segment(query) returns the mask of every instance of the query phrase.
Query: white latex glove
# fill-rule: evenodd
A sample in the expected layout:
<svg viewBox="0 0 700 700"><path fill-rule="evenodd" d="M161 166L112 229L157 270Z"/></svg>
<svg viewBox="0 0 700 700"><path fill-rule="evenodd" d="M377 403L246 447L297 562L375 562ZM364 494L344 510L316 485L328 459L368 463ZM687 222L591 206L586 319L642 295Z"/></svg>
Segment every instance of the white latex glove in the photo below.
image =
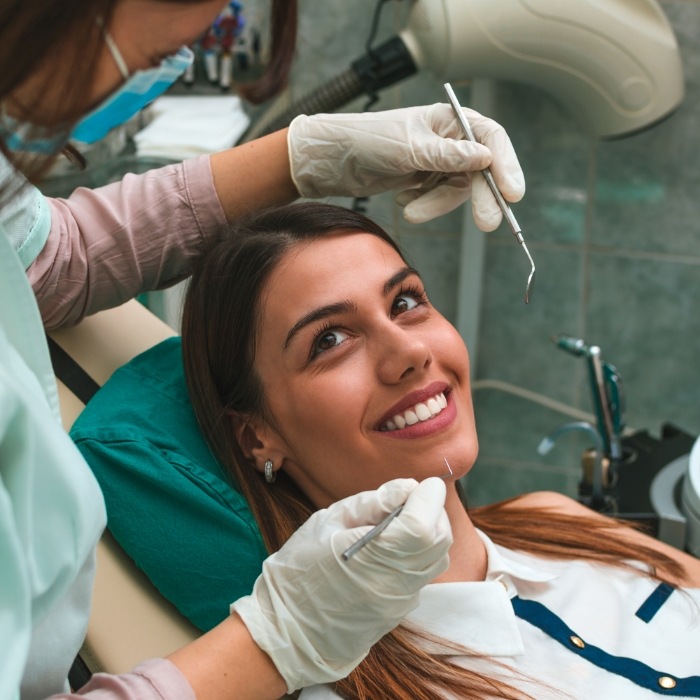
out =
<svg viewBox="0 0 700 700"><path fill-rule="evenodd" d="M488 165L505 199L512 202L520 201L525 191L524 177L508 135L499 124L470 109L464 109L478 143L466 141L450 105L439 104L372 113L300 115L293 120L289 128L288 143L292 179L301 196L311 198L334 196L366 196L392 190L399 191L398 203L404 207L404 216L409 222L420 223L449 212L471 197L474 219L479 228L486 231L494 230L501 222L502 214L480 171Z"/></svg>
<svg viewBox="0 0 700 700"><path fill-rule="evenodd" d="M446 487L440 478L432 477L419 484L413 479L396 479L373 491L357 494L314 514L279 551L268 558L250 596L238 600L231 607L242 619L258 646L269 655L287 684L289 692L318 683L334 682L348 675L364 659L372 645L393 628L418 605L419 590L446 569L452 533L444 507ZM385 516L405 501L404 509L383 532L347 561L342 560L342 553Z"/></svg>

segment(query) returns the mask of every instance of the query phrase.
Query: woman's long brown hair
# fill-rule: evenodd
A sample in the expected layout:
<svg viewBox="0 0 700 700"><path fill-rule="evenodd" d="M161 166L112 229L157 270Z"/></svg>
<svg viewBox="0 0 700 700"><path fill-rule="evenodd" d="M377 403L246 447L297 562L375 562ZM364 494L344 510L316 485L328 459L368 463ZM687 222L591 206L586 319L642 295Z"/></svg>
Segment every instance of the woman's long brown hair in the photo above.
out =
<svg viewBox="0 0 700 700"><path fill-rule="evenodd" d="M278 550L315 510L312 504L282 470L272 487L252 468L235 439L230 420L231 414L269 417L260 383L254 369L255 341L260 320L260 302L270 273L292 247L336 231L370 232L401 252L391 238L375 223L358 213L326 204L308 203L287 206L257 214L233 227L233 231L198 260L185 302L182 331L183 352L187 382L197 418L206 438L250 504L270 553ZM565 560L585 559L615 566L627 567L626 561L638 561L680 576L683 567L653 549L631 544L624 536L630 526L617 520L576 516L545 510L537 510L517 506L517 499L470 510L471 520L496 543L513 549ZM462 668L444 657L429 655L419 643L427 637L402 625L375 644L367 658L345 679L336 684L337 693L351 700L431 700L451 694L466 698L498 697L513 700L529 697L503 680ZM454 653L465 652L460 646Z"/></svg>

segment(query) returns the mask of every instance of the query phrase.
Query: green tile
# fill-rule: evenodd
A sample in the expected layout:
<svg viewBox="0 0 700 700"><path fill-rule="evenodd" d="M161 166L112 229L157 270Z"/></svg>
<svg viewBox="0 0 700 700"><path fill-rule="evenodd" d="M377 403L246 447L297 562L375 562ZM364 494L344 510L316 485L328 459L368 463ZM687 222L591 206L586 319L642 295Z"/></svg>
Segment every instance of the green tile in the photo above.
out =
<svg viewBox="0 0 700 700"><path fill-rule="evenodd" d="M646 428L655 433L662 422L671 421L693 434L700 433L700 317L697 310L700 297L700 265L608 255L592 255L590 270L590 298L586 322L587 342L601 346L604 359L617 367L623 379L627 396L628 423L636 429Z"/></svg>
<svg viewBox="0 0 700 700"><path fill-rule="evenodd" d="M581 325L580 310L584 267L582 255L575 251L542 249L533 247L530 251L537 267L536 285L531 302L526 305L523 298L530 267L522 248L513 240L503 244L488 243L487 248L476 377L502 380L542 393L566 403L574 401L577 369L573 362L551 343L550 337L560 333L576 334Z"/></svg>
<svg viewBox="0 0 700 700"><path fill-rule="evenodd" d="M514 466L507 463L484 460L478 462L462 482L465 488L468 506L472 507L492 503L526 493L545 490L563 493L572 497L576 497L577 492L575 479L571 475L558 471L532 467Z"/></svg>

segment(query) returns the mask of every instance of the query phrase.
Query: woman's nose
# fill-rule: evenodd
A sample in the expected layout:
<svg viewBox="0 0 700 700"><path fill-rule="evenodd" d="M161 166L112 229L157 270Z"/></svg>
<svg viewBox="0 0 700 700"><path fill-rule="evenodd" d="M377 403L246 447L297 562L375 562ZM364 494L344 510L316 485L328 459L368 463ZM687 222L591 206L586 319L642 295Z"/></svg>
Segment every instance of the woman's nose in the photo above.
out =
<svg viewBox="0 0 700 700"><path fill-rule="evenodd" d="M414 328L402 328L393 323L391 331L384 334L378 359L378 370L380 378L387 383L398 383L415 374L428 368L432 361L432 355L428 344L422 334Z"/></svg>

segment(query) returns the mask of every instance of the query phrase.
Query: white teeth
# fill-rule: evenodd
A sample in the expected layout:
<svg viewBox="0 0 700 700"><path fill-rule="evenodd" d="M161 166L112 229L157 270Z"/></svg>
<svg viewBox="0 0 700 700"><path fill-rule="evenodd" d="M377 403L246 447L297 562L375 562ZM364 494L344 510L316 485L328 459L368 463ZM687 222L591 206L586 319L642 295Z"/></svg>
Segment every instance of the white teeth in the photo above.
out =
<svg viewBox="0 0 700 700"><path fill-rule="evenodd" d="M430 398L427 403L427 407L430 412L432 416L437 415L441 411L441 407L439 403L436 399Z"/></svg>
<svg viewBox="0 0 700 700"><path fill-rule="evenodd" d="M416 414L420 421L425 421L432 417L432 413L426 405L422 403L417 403L415 409Z"/></svg>
<svg viewBox="0 0 700 700"><path fill-rule="evenodd" d="M404 414L404 417L408 426L413 425L420 420L417 414L411 410L407 410Z"/></svg>
<svg viewBox="0 0 700 700"><path fill-rule="evenodd" d="M440 413L447 405L447 399L442 392L424 402L418 403L409 409L400 414L395 415L382 426L379 430L386 431L400 430L408 426L431 419Z"/></svg>

